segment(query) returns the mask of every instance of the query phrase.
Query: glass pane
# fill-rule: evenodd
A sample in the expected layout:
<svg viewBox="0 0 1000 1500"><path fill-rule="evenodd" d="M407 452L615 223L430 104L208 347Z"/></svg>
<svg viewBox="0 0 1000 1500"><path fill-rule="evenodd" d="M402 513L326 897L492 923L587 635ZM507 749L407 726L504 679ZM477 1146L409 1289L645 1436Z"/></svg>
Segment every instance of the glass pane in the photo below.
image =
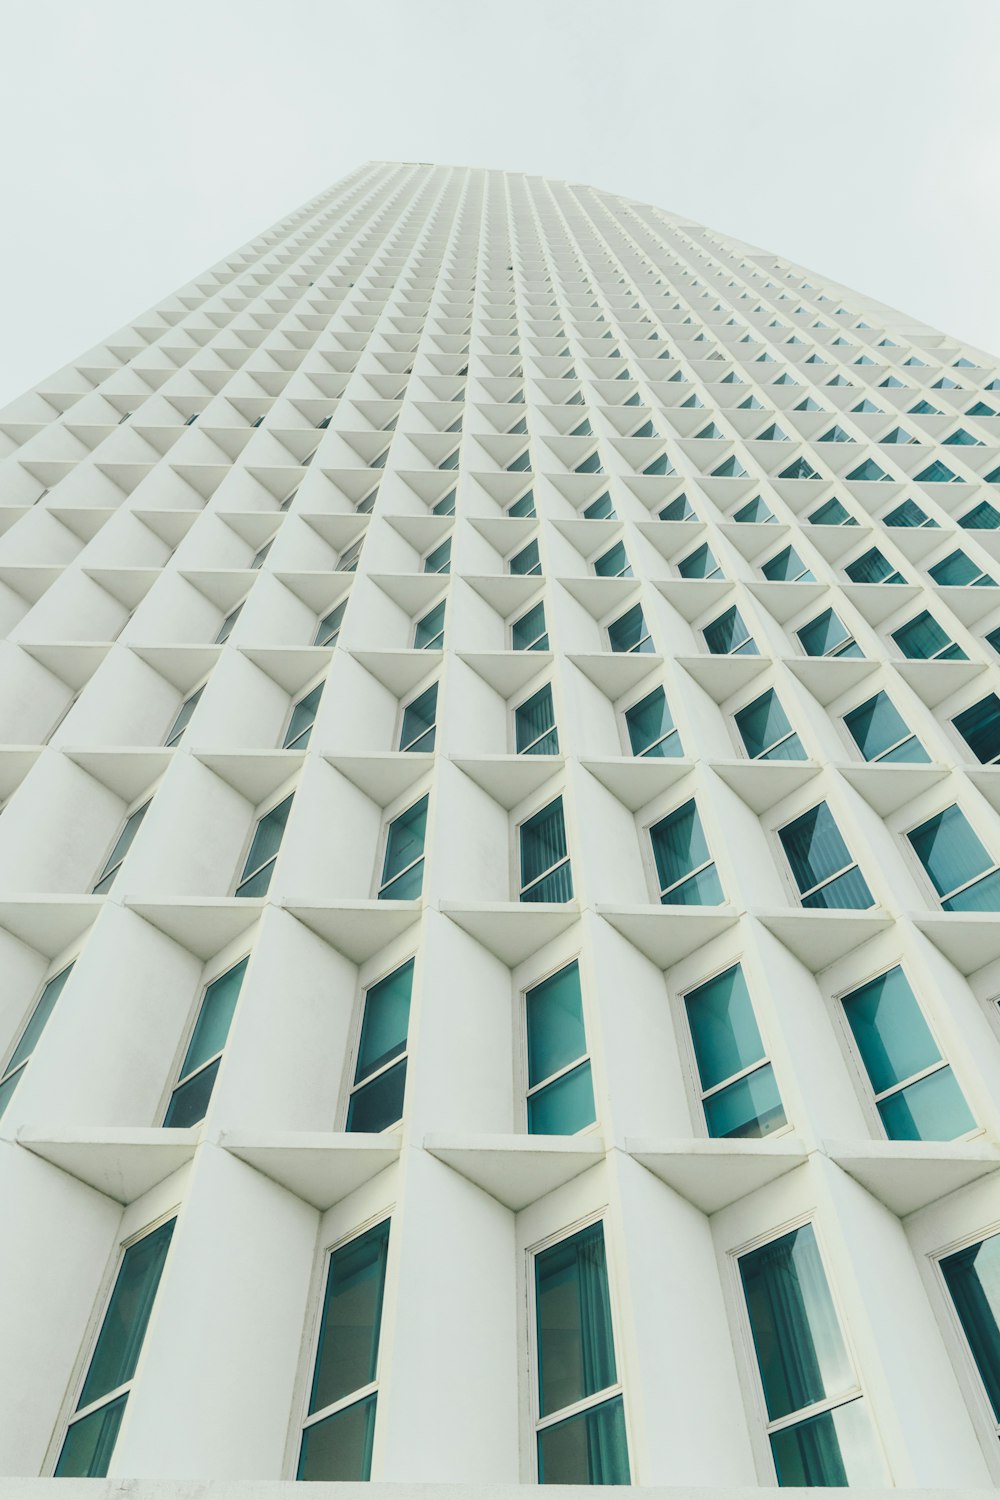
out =
<svg viewBox="0 0 1000 1500"><path fill-rule="evenodd" d="M881 1488L885 1483L885 1471L863 1400L859 1399L774 1434L770 1440L779 1486L868 1486Z"/></svg>
<svg viewBox="0 0 1000 1500"><path fill-rule="evenodd" d="M1000 872L994 872L951 898L942 902L942 909L946 911L1000 911Z"/></svg>
<svg viewBox="0 0 1000 1500"><path fill-rule="evenodd" d="M176 1220L171 1219L128 1247L124 1253L77 1406L78 1411L130 1380L134 1374Z"/></svg>
<svg viewBox="0 0 1000 1500"><path fill-rule="evenodd" d="M718 575L720 570L708 544L704 543L689 554L678 563L678 571L682 577L689 579L705 579Z"/></svg>
<svg viewBox="0 0 1000 1500"><path fill-rule="evenodd" d="M631 1483L622 1398L618 1396L546 1429L538 1434L538 1479L540 1484L603 1484L626 1485Z"/></svg>
<svg viewBox="0 0 1000 1500"><path fill-rule="evenodd" d="M182 1078L224 1047L248 962L246 958L210 984L206 989L199 1014L181 1070Z"/></svg>
<svg viewBox="0 0 1000 1500"><path fill-rule="evenodd" d="M175 1089L168 1104L163 1123L164 1128L185 1128L198 1124L205 1118L219 1067L222 1059L218 1058Z"/></svg>
<svg viewBox="0 0 1000 1500"><path fill-rule="evenodd" d="M878 1107L886 1133L892 1140L951 1140L974 1129L976 1124L950 1066L946 1066L879 1102Z"/></svg>
<svg viewBox="0 0 1000 1500"><path fill-rule="evenodd" d="M598 1222L544 1251L535 1257L539 1398L540 1413L544 1417L615 1383L617 1379L604 1241L603 1226Z"/></svg>
<svg viewBox="0 0 1000 1500"><path fill-rule="evenodd" d="M1000 755L1000 698L990 693L986 698L955 716L953 723L980 761L987 765Z"/></svg>
<svg viewBox="0 0 1000 1500"><path fill-rule="evenodd" d="M760 758L777 743L791 733L791 727L776 694L770 690L735 714L735 720L748 754L752 758ZM802 758L792 755L782 758Z"/></svg>
<svg viewBox="0 0 1000 1500"><path fill-rule="evenodd" d="M558 903L571 901L573 897L573 887L571 867L568 858L555 870L521 892L520 897L521 902L549 902Z"/></svg>
<svg viewBox="0 0 1000 1500"><path fill-rule="evenodd" d="M120 834L102 870L100 878L94 888L94 893L103 893L110 888L118 868L126 856L151 803L147 802L128 817Z"/></svg>
<svg viewBox="0 0 1000 1500"><path fill-rule="evenodd" d="M73 968L72 962L59 974L55 976L45 985L18 1043L5 1072L10 1073L31 1055Z"/></svg>
<svg viewBox="0 0 1000 1500"><path fill-rule="evenodd" d="M938 894L946 895L989 868L992 862L958 805L952 805L909 833L908 837Z"/></svg>
<svg viewBox="0 0 1000 1500"><path fill-rule="evenodd" d="M711 856L702 829L693 799L649 829L658 878L662 890L682 878L694 869L710 860Z"/></svg>
<svg viewBox="0 0 1000 1500"><path fill-rule="evenodd" d="M512 640L513 648L518 650L531 649L535 643L545 632L544 606L539 603L512 625Z"/></svg>
<svg viewBox="0 0 1000 1500"><path fill-rule="evenodd" d="M851 1388L856 1380L842 1337L811 1224L807 1224L739 1258L739 1266L769 1420L773 1421Z"/></svg>
<svg viewBox="0 0 1000 1500"><path fill-rule="evenodd" d="M421 893L424 862L420 859L403 873L379 889L378 898L385 900L411 900L419 898Z"/></svg>
<svg viewBox="0 0 1000 1500"><path fill-rule="evenodd" d="M528 1132L534 1134L572 1135L593 1123L595 1119L595 1110L590 1062L586 1061L528 1098Z"/></svg>
<svg viewBox="0 0 1000 1500"><path fill-rule="evenodd" d="M851 863L851 858L827 805L822 803L779 830L779 836L801 893L806 891Z"/></svg>
<svg viewBox="0 0 1000 1500"><path fill-rule="evenodd" d="M803 907L817 909L867 909L874 905L874 901L866 882L858 869L854 867L811 894L802 898Z"/></svg>
<svg viewBox="0 0 1000 1500"><path fill-rule="evenodd" d="M940 1061L940 1054L902 968L897 966L844 997L843 1003L847 1019L874 1091L880 1093Z"/></svg>
<svg viewBox="0 0 1000 1500"><path fill-rule="evenodd" d="M265 895L268 891L274 868L274 860L271 860L261 869L241 882L235 892L235 896L243 898L251 898Z"/></svg>
<svg viewBox="0 0 1000 1500"><path fill-rule="evenodd" d="M22 1076L23 1068L9 1074L0 1083L0 1116L1 1118Z"/></svg>
<svg viewBox="0 0 1000 1500"><path fill-rule="evenodd" d="M405 1059L354 1091L350 1099L346 1128L348 1132L380 1132L395 1124L402 1118L407 1064Z"/></svg>
<svg viewBox="0 0 1000 1500"><path fill-rule="evenodd" d="M637 756L673 757L682 754L680 739L674 731L674 726L663 688L657 688L645 698L627 710L625 715L632 752Z"/></svg>
<svg viewBox="0 0 1000 1500"><path fill-rule="evenodd" d="M587 1052L578 964L574 962L526 993L526 1012L529 1088L535 1085L583 1055Z"/></svg>
<svg viewBox="0 0 1000 1500"><path fill-rule="evenodd" d="M629 652L639 649L652 650L642 611L640 605L635 605L622 616L608 626L609 641L614 652Z"/></svg>
<svg viewBox="0 0 1000 1500"><path fill-rule="evenodd" d="M882 755L880 759L882 763L929 763L930 757L915 736L911 735L900 744Z"/></svg>
<svg viewBox="0 0 1000 1500"><path fill-rule="evenodd" d="M665 905L721 905L725 899L715 866L711 864L683 883L675 886L668 892L661 896L661 903Z"/></svg>
<svg viewBox="0 0 1000 1500"><path fill-rule="evenodd" d="M435 727L438 685L434 683L405 708L402 720L399 749L403 751L431 751L434 747L435 737L434 733Z"/></svg>
<svg viewBox="0 0 1000 1500"><path fill-rule="evenodd" d="M829 653L849 639L849 634L836 614L831 610L827 610L797 632L803 648L808 655L820 657Z"/></svg>
<svg viewBox="0 0 1000 1500"><path fill-rule="evenodd" d="M515 710L515 727L516 749L518 753L540 753L549 754L558 752L558 740L554 730L554 712L551 687L547 684Z"/></svg>
<svg viewBox="0 0 1000 1500"><path fill-rule="evenodd" d="M54 1471L55 1477L105 1477L108 1469L127 1401L127 1392L69 1427Z"/></svg>
<svg viewBox="0 0 1000 1500"><path fill-rule="evenodd" d="M293 744L297 748L304 748L308 741L309 733L315 720L316 714L325 683L320 683L294 705L283 742L283 748L290 748Z"/></svg>
<svg viewBox="0 0 1000 1500"><path fill-rule="evenodd" d="M293 797L289 796L263 816L257 825L243 871L244 878L259 869L268 861L273 860L279 850L282 838L290 813ZM258 892L245 892L250 895Z"/></svg>
<svg viewBox="0 0 1000 1500"><path fill-rule="evenodd" d="M443 634L445 614L445 603L442 601L417 622L414 641L415 649L433 649L440 645Z"/></svg>
<svg viewBox="0 0 1000 1500"><path fill-rule="evenodd" d="M727 610L724 614L704 628L703 633L710 652L714 654L732 654L740 650L747 654L758 654L755 644L749 640L749 632L736 607Z"/></svg>
<svg viewBox="0 0 1000 1500"><path fill-rule="evenodd" d="M172 724L165 741L165 747L175 746L184 733L204 690L204 685L196 690L181 706L175 719Z"/></svg>
<svg viewBox="0 0 1000 1500"><path fill-rule="evenodd" d="M990 1401L996 1419L1000 1424L1000 1235L995 1235L941 1260L943 1275Z"/></svg>
<svg viewBox="0 0 1000 1500"><path fill-rule="evenodd" d="M367 990L355 1076L357 1083L406 1049L414 962L411 960Z"/></svg>
<svg viewBox="0 0 1000 1500"><path fill-rule="evenodd" d="M376 1409L376 1393L304 1429L296 1478L302 1480L364 1481L369 1480Z"/></svg>
<svg viewBox="0 0 1000 1500"><path fill-rule="evenodd" d="M521 873L522 888L568 856L561 797L525 821L520 827Z"/></svg>
<svg viewBox="0 0 1000 1500"><path fill-rule="evenodd" d="M346 601L343 601L321 619L313 645L331 645L336 641L346 609Z"/></svg>
<svg viewBox="0 0 1000 1500"><path fill-rule="evenodd" d="M786 1118L771 1065L767 1064L746 1077L721 1090L703 1102L709 1135L714 1138L733 1138L754 1139L761 1138L786 1125Z"/></svg>
<svg viewBox="0 0 1000 1500"><path fill-rule="evenodd" d="M708 1090L764 1057L764 1050L741 966L737 964L729 970L691 991L684 998L702 1088Z"/></svg>
<svg viewBox="0 0 1000 1500"><path fill-rule="evenodd" d="M892 747L911 735L910 730L887 695L880 691L871 699L860 705L844 716L844 722L866 761L878 760ZM909 753L906 758L912 760L928 759L922 747L914 739L913 746L918 753Z"/></svg>
<svg viewBox="0 0 1000 1500"><path fill-rule="evenodd" d="M512 575L523 576L529 575L540 571L540 558L537 540L533 539L518 553L509 559L509 571Z"/></svg>
<svg viewBox="0 0 1000 1500"><path fill-rule="evenodd" d="M386 1220L331 1254L328 1271L308 1413L319 1411L373 1381L376 1373L380 1324L390 1223Z"/></svg>
<svg viewBox="0 0 1000 1500"><path fill-rule="evenodd" d="M383 886L423 854L429 798L425 796L394 820L389 826L382 876Z"/></svg>

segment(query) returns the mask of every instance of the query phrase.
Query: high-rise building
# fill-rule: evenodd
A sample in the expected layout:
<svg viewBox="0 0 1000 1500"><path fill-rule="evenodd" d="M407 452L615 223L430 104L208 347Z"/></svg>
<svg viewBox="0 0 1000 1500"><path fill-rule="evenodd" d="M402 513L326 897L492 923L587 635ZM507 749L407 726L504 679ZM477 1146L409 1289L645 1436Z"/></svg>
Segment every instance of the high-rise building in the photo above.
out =
<svg viewBox="0 0 1000 1500"><path fill-rule="evenodd" d="M651 206L563 181L415 163L369 163L28 393L0 415L0 1266L0 1472L163 1479L160 1500L202 1481L336 1478L483 1485L549 1482L721 1487L819 1484L975 1489L1000 1482L1000 370L988 355L798 266Z"/></svg>

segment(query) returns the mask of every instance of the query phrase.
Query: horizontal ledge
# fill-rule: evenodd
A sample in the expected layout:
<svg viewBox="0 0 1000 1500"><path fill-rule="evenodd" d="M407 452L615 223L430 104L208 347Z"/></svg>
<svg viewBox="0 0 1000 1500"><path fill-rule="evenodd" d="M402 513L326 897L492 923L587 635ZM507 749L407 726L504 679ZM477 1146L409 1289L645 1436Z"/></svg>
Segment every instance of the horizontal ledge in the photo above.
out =
<svg viewBox="0 0 1000 1500"><path fill-rule="evenodd" d="M275 1132L262 1136L248 1132L222 1131L218 1138L218 1145L315 1208L324 1211L397 1161L400 1153L400 1137L395 1134L378 1134L307 1132Z"/></svg>
<svg viewBox="0 0 1000 1500"><path fill-rule="evenodd" d="M832 1160L896 1215L903 1217L950 1193L1000 1169L1000 1149L990 1141L924 1142L874 1141L860 1145L824 1141L823 1150Z"/></svg>
<svg viewBox="0 0 1000 1500"><path fill-rule="evenodd" d="M439 908L444 915L509 967L514 967L571 927L580 917L580 905L574 901L563 904L535 903L466 903L441 901Z"/></svg>
<svg viewBox="0 0 1000 1500"><path fill-rule="evenodd" d="M133 1202L191 1160L200 1136L200 1129L168 1130L153 1128L89 1126L60 1128L55 1135L42 1127L21 1126L16 1138L19 1145L122 1205Z"/></svg>
<svg viewBox="0 0 1000 1500"><path fill-rule="evenodd" d="M776 1139L764 1141L625 1139L625 1150L640 1164L704 1213L714 1213L752 1192L767 1185L806 1162L807 1154L803 1143L793 1136L784 1135Z"/></svg>
<svg viewBox="0 0 1000 1500"><path fill-rule="evenodd" d="M594 1134L582 1136L494 1135L472 1136L445 1134L431 1134L424 1137L423 1148L512 1211L519 1211L605 1159L605 1145L602 1137Z"/></svg>

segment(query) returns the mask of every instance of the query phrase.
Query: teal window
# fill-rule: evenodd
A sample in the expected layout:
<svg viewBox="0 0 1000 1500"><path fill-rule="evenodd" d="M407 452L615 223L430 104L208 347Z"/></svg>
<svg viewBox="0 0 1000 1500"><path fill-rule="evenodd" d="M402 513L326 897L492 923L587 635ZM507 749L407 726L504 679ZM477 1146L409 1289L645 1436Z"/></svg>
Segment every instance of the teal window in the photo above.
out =
<svg viewBox="0 0 1000 1500"><path fill-rule="evenodd" d="M595 450L575 468L575 473L604 473L598 452Z"/></svg>
<svg viewBox="0 0 1000 1500"><path fill-rule="evenodd" d="M772 1068L764 1047L741 966L737 964L683 996L697 1066L707 1130L711 1138L759 1139L785 1126L787 1122Z"/></svg>
<svg viewBox="0 0 1000 1500"><path fill-rule="evenodd" d="M912 444L917 441L907 430L899 426L896 426L884 435L879 441L884 444Z"/></svg>
<svg viewBox="0 0 1000 1500"><path fill-rule="evenodd" d="M1 1118L19 1082L60 995L73 969L72 963L51 979L47 981L32 1008L31 1012L6 1065L0 1071L0 1116Z"/></svg>
<svg viewBox="0 0 1000 1500"><path fill-rule="evenodd" d="M660 902L665 905L718 905L724 903L724 893L702 829L695 802L691 800L649 829L659 888Z"/></svg>
<svg viewBox="0 0 1000 1500"><path fill-rule="evenodd" d="M108 1471L153 1307L176 1221L171 1219L126 1246L104 1315L73 1417L69 1424L54 1471L55 1477L105 1477Z"/></svg>
<svg viewBox="0 0 1000 1500"><path fill-rule="evenodd" d="M363 547L365 538L363 534L357 539L339 556L336 567L337 572L356 572L359 560Z"/></svg>
<svg viewBox="0 0 1000 1500"><path fill-rule="evenodd" d="M1000 654L1000 627L986 634L985 640L999 656Z"/></svg>
<svg viewBox="0 0 1000 1500"><path fill-rule="evenodd" d="M542 688L518 706L514 711L515 729L515 746L517 754L559 754L559 746L551 686L546 683Z"/></svg>
<svg viewBox="0 0 1000 1500"><path fill-rule="evenodd" d="M895 967L842 998L846 1019L873 1092L874 1100L886 1135L893 1140L951 1140L975 1130L976 1124L949 1064L942 1057L901 966Z"/></svg>
<svg viewBox="0 0 1000 1500"><path fill-rule="evenodd" d="M363 514L372 514L378 494L378 487L376 487L357 503L355 507L356 513ZM438 510L435 506L435 514ZM444 502L439 502L439 504L444 504ZM283 504L282 509L286 508Z"/></svg>
<svg viewBox="0 0 1000 1500"><path fill-rule="evenodd" d="M298 1480L366 1481L370 1476L378 1387L377 1383L380 1333L389 1238L389 1219L331 1251L328 1269L306 1420L303 1429L296 1475Z"/></svg>
<svg viewBox="0 0 1000 1500"><path fill-rule="evenodd" d="M778 442L787 442L791 440L779 425L775 423L771 423L756 435L755 441Z"/></svg>
<svg viewBox="0 0 1000 1500"><path fill-rule="evenodd" d="M344 600L339 603L321 618L313 644L317 646L333 646L337 641L348 601Z"/></svg>
<svg viewBox="0 0 1000 1500"><path fill-rule="evenodd" d="M623 653L641 653L652 652L654 648L650 635L645 623L641 607L638 603L607 627L611 651Z"/></svg>
<svg viewBox="0 0 1000 1500"><path fill-rule="evenodd" d="M177 1082L172 1092L163 1122L164 1128L184 1128L198 1124L205 1118L249 959L245 958L209 985L205 990Z"/></svg>
<svg viewBox="0 0 1000 1500"><path fill-rule="evenodd" d="M243 608L245 600L237 604L234 609L227 614L223 621L215 640L214 644L223 644L229 639Z"/></svg>
<svg viewBox="0 0 1000 1500"><path fill-rule="evenodd" d="M965 740L979 761L985 764L993 764L1000 760L1000 698L995 694L989 694L983 699L955 716L952 723Z"/></svg>
<svg viewBox="0 0 1000 1500"><path fill-rule="evenodd" d="M709 579L722 577L721 570L707 543L703 543L677 564L681 577L689 579Z"/></svg>
<svg viewBox="0 0 1000 1500"><path fill-rule="evenodd" d="M959 548L929 568L930 575L938 585L957 587L974 586L995 586L995 580L975 563Z"/></svg>
<svg viewBox="0 0 1000 1500"><path fill-rule="evenodd" d="M538 1397L537 1446L538 1483L543 1484L630 1484L630 1473L622 1394L617 1370L603 1227L599 1221L535 1255L534 1268Z"/></svg>
<svg viewBox="0 0 1000 1500"><path fill-rule="evenodd" d="M695 513L686 495L682 493L663 507L658 513L658 518L665 521L685 521L695 519Z"/></svg>
<svg viewBox="0 0 1000 1500"><path fill-rule="evenodd" d="M992 530L1000 527L1000 512L988 500L980 502L964 515L958 519L958 525L964 529L977 529Z"/></svg>
<svg viewBox="0 0 1000 1500"><path fill-rule="evenodd" d="M367 989L364 998L358 1048L345 1128L349 1132L378 1133L399 1122L403 1115L408 1049L408 1030L414 963L411 959Z"/></svg>
<svg viewBox="0 0 1000 1500"><path fill-rule="evenodd" d="M378 891L378 899L415 899L421 894L424 862L424 847L429 799L426 795L389 823L381 878Z"/></svg>
<svg viewBox="0 0 1000 1500"><path fill-rule="evenodd" d="M507 507L506 515L510 517L523 518L533 518L536 514L533 493L529 488L522 496Z"/></svg>
<svg viewBox="0 0 1000 1500"><path fill-rule="evenodd" d="M398 750L405 752L431 752L435 747L438 683L433 683L408 704L403 709Z"/></svg>
<svg viewBox="0 0 1000 1500"><path fill-rule="evenodd" d="M445 471L457 469L459 464L459 451L457 447L437 465L439 471ZM385 454L382 454L380 463L377 459L373 466L384 467Z"/></svg>
<svg viewBox="0 0 1000 1500"><path fill-rule="evenodd" d="M927 611L923 611L893 633L892 637L899 647L904 657L917 660L968 660L967 655L955 642L951 641L942 628Z"/></svg>
<svg viewBox="0 0 1000 1500"><path fill-rule="evenodd" d="M520 882L519 901L524 902L567 902L573 898L573 884L561 796L525 820L519 827L520 867Z"/></svg>
<svg viewBox="0 0 1000 1500"><path fill-rule="evenodd" d="M431 574L446 574L450 572L451 552L451 538L447 537L442 543L427 554L424 559L423 572Z"/></svg>
<svg viewBox="0 0 1000 1500"><path fill-rule="evenodd" d="M672 758L683 754L680 738L674 725L663 688L658 687L624 712L632 754L638 757Z"/></svg>
<svg viewBox="0 0 1000 1500"><path fill-rule="evenodd" d="M595 559L594 564L595 575L614 578L633 576L626 551L622 541L617 541L604 553Z"/></svg>
<svg viewBox="0 0 1000 1500"><path fill-rule="evenodd" d="M183 702L169 730L164 743L166 747L173 747L179 742L185 732L204 691L204 683Z"/></svg>
<svg viewBox="0 0 1000 1500"><path fill-rule="evenodd" d="M935 407L925 400L922 399L909 409L910 414L941 414L938 408Z"/></svg>
<svg viewBox="0 0 1000 1500"><path fill-rule="evenodd" d="M617 519L609 492L605 491L598 497L584 508L582 514L585 519Z"/></svg>
<svg viewBox="0 0 1000 1500"><path fill-rule="evenodd" d="M527 1076L527 1129L532 1134L572 1135L592 1125L596 1119L590 1063L586 1040L578 962L573 962L526 992Z"/></svg>
<svg viewBox="0 0 1000 1500"><path fill-rule="evenodd" d="M761 569L763 576L771 581L794 581L815 582L815 576L804 564L793 547L788 546L764 563Z"/></svg>
<svg viewBox="0 0 1000 1500"><path fill-rule="evenodd" d="M712 477L747 478L747 472L735 455L731 455L718 465L716 469L712 471Z"/></svg>
<svg viewBox="0 0 1000 1500"><path fill-rule="evenodd" d="M925 511L911 499L906 499L885 515L883 523L887 526L901 528L917 528L924 527L937 528L940 524L929 517Z"/></svg>
<svg viewBox="0 0 1000 1500"><path fill-rule="evenodd" d="M853 582L861 584L904 584L905 580L900 572L892 566L881 551L877 547L872 547L859 557L845 565L845 572Z"/></svg>
<svg viewBox="0 0 1000 1500"><path fill-rule="evenodd" d="M943 1258L940 1264L945 1283L987 1395L995 1420L1000 1428L1000 1235L994 1235Z"/></svg>
<svg viewBox="0 0 1000 1500"><path fill-rule="evenodd" d="M984 446L981 440L975 437L963 428L960 427L947 437L943 439L943 443L947 445L974 446Z"/></svg>
<svg viewBox="0 0 1000 1500"><path fill-rule="evenodd" d="M890 476L871 458L865 460L847 476L848 482L885 482L890 480Z"/></svg>
<svg viewBox="0 0 1000 1500"><path fill-rule="evenodd" d="M547 651L550 646L545 621L544 604L538 603L512 624L512 646L514 650Z"/></svg>
<svg viewBox="0 0 1000 1500"><path fill-rule="evenodd" d="M268 889L293 801L293 795L289 795L260 818L256 826L240 879L235 891L236 897L255 897L265 895Z"/></svg>
<svg viewBox="0 0 1000 1500"><path fill-rule="evenodd" d="M809 523L814 525L855 526L859 523L847 510L839 499L833 497L820 506L808 516Z"/></svg>
<svg viewBox="0 0 1000 1500"><path fill-rule="evenodd" d="M908 838L941 901L943 911L1000 911L1000 872L960 808L952 805L909 832Z"/></svg>
<svg viewBox="0 0 1000 1500"><path fill-rule="evenodd" d="M840 443L849 442L853 442L856 440L842 429L838 424L836 424L817 440L824 442L836 442Z"/></svg>
<svg viewBox="0 0 1000 1500"><path fill-rule="evenodd" d="M290 716L283 740L282 748L304 750L308 744L325 684L325 680L314 687L294 704Z"/></svg>
<svg viewBox="0 0 1000 1500"><path fill-rule="evenodd" d="M959 483L964 482L951 468L939 460L935 460L916 477L917 482L924 483Z"/></svg>
<svg viewBox="0 0 1000 1500"><path fill-rule="evenodd" d="M151 803L151 798L128 816L93 888L93 894L104 894L110 889L128 853Z"/></svg>
<svg viewBox="0 0 1000 1500"><path fill-rule="evenodd" d="M756 760L805 760L807 757L797 734L793 731L775 691L769 690L734 714L734 718L748 756Z"/></svg>
<svg viewBox="0 0 1000 1500"><path fill-rule="evenodd" d="M758 649L746 626L738 609L734 606L703 628L703 634L709 650L712 654L729 655L759 655Z"/></svg>
<svg viewBox="0 0 1000 1500"><path fill-rule="evenodd" d="M906 724L887 695L880 690L876 695L844 715L844 722L865 760L869 762L912 762L927 763L930 758L922 745Z"/></svg>
<svg viewBox="0 0 1000 1500"><path fill-rule="evenodd" d="M508 570L510 574L517 576L526 576L540 574L542 570L537 539L532 539L526 546L508 560Z"/></svg>
<svg viewBox="0 0 1000 1500"><path fill-rule="evenodd" d="M442 649L444 641L445 602L441 601L416 622L413 646L417 649Z"/></svg>
<svg viewBox="0 0 1000 1500"><path fill-rule="evenodd" d="M804 456L799 456L780 473L779 478L791 480L802 479L812 480L820 477L818 473Z"/></svg>
<svg viewBox="0 0 1000 1500"><path fill-rule="evenodd" d="M779 830L778 835L799 891L802 906L815 909L867 909L875 904L871 893L856 863L851 856L826 803L822 802Z"/></svg>
<svg viewBox="0 0 1000 1500"><path fill-rule="evenodd" d="M432 508L432 514L439 516L453 516L456 511L456 490L452 489L436 503Z"/></svg>
<svg viewBox="0 0 1000 1500"><path fill-rule="evenodd" d="M812 657L860 657L864 654L833 609L828 609L796 632L806 654Z"/></svg>
<svg viewBox="0 0 1000 1500"><path fill-rule="evenodd" d="M868 1485L881 1488L886 1479L865 1402L843 1338L812 1225L808 1223L740 1257L739 1267L767 1415L767 1433L779 1487Z"/></svg>
<svg viewBox="0 0 1000 1500"><path fill-rule="evenodd" d="M762 498L758 495L739 508L733 515L733 521L742 524L776 524L774 515Z"/></svg>

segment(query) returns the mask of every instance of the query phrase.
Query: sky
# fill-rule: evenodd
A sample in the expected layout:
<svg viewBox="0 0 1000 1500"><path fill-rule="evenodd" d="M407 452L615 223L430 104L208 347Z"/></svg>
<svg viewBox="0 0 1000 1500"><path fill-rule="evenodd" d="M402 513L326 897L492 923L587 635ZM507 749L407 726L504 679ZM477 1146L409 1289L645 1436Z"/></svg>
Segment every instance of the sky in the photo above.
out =
<svg viewBox="0 0 1000 1500"><path fill-rule="evenodd" d="M998 290L1000 115L995 102L1000 6L983 0L432 0L174 0L167 6L110 0L0 0L5 46L0 131L4 143L0 245L0 405L94 345L365 160L401 159L487 166L567 178L650 202L787 257L987 350L1000 351L1000 294Z"/></svg>

